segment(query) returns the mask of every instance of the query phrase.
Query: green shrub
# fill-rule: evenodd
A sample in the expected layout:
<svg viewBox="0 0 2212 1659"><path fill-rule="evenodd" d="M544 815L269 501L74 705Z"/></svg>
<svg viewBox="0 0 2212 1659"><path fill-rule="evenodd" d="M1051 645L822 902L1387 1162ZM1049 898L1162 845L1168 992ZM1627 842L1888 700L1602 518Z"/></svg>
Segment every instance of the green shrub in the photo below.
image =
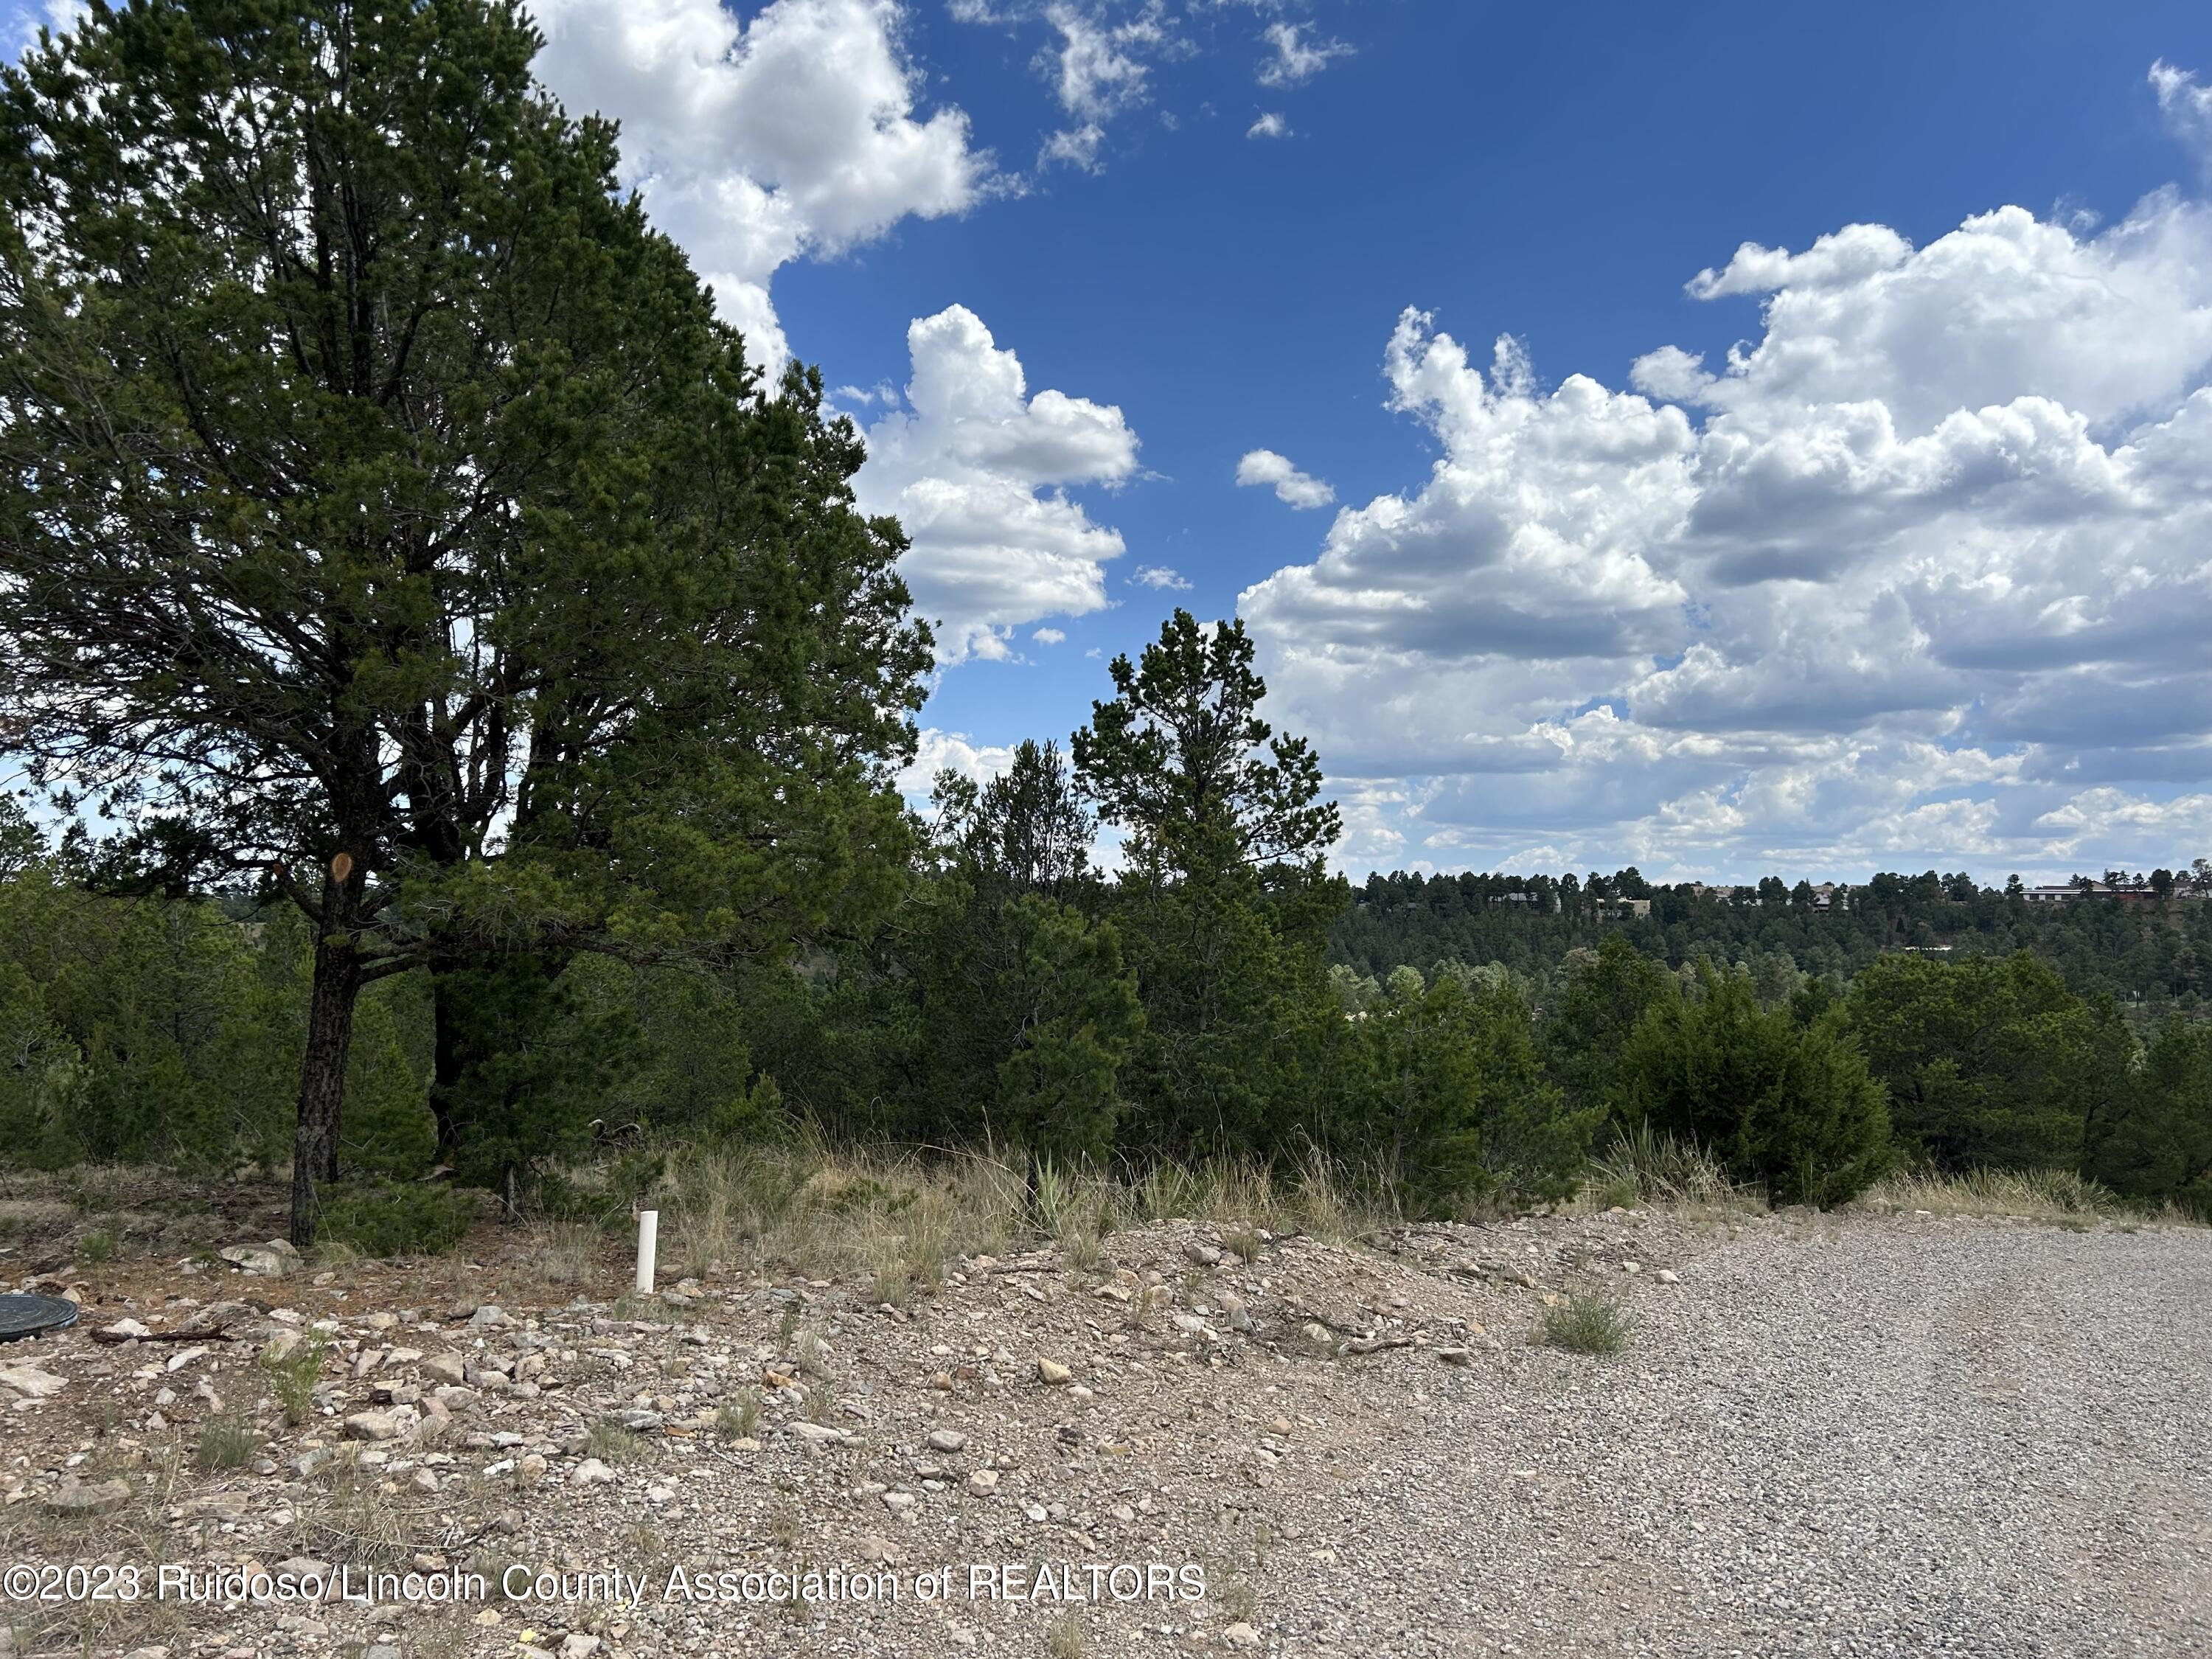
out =
<svg viewBox="0 0 2212 1659"><path fill-rule="evenodd" d="M1352 1028L1358 1048L1356 1104L1344 1116L1362 1126L1370 1153L1390 1175L1395 1200L1414 1219L1462 1218L1476 1201L1557 1201L1572 1194L1601 1112L1571 1110L1561 1090L1544 1075L1526 999L1506 977L1445 965L1431 984L1410 966L1392 972L1382 1000Z"/></svg>
<svg viewBox="0 0 2212 1659"><path fill-rule="evenodd" d="M2124 1196L2170 1200L2198 1213L2212 1188L2207 1172L2212 1170L2212 1029L2174 1013L2160 1026L2134 1073L2094 1103L2085 1124L2082 1163L2085 1174Z"/></svg>
<svg viewBox="0 0 2212 1659"><path fill-rule="evenodd" d="M9 1062L0 1066L0 1168L11 1164L42 1169L58 1168L82 1157L82 1147L70 1132L76 1109L86 1093L89 1073L76 1046L48 1015L42 990L20 965L0 957L0 1053Z"/></svg>
<svg viewBox="0 0 2212 1659"><path fill-rule="evenodd" d="M1586 1354L1613 1354L1622 1351L1632 1329L1632 1320L1621 1304L1602 1297L1575 1295L1546 1310L1541 1327L1541 1338L1547 1345Z"/></svg>
<svg viewBox="0 0 2212 1659"><path fill-rule="evenodd" d="M1898 1139L1923 1147L1947 1172L1980 1167L2053 1167L2073 1162L2081 1152L2085 1116L2092 1115L2100 1083L2125 1082L2128 1056L2124 1036L2070 989L2057 968L2024 950L2008 957L1970 957L1955 962L1905 956L1881 957L1851 980L1844 1012L1875 1078L1886 1085Z"/></svg>
<svg viewBox="0 0 2212 1659"><path fill-rule="evenodd" d="M1802 1027L1786 1009L1761 1009L1750 976L1699 965L1696 995L1662 995L1638 1020L1620 1057L1618 1116L1622 1127L1684 1138L1721 1158L1733 1179L1764 1185L1771 1201L1831 1206L1852 1200L1883 1172L1888 1155L1889 1126L1884 1092L1855 1042L1832 1012Z"/></svg>
<svg viewBox="0 0 2212 1659"><path fill-rule="evenodd" d="M454 1248L465 1236L474 1218L477 1204L471 1192L435 1185L396 1185L373 1182L337 1189L326 1201L320 1230L323 1239L349 1245L370 1257L441 1254Z"/></svg>

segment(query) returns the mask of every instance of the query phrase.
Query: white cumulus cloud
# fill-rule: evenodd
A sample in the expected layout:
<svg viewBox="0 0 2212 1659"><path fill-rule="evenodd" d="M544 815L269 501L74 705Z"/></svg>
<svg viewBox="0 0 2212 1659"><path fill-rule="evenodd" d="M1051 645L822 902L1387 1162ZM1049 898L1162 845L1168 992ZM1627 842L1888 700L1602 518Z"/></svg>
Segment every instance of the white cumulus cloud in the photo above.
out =
<svg viewBox="0 0 2212 1659"><path fill-rule="evenodd" d="M1154 0L1136 16L1116 22L1068 3L1047 6L1044 18L1060 35L1060 44L1048 55L1047 64L1060 103L1069 114L1093 123L1146 100L1149 67L1142 54L1161 44L1166 35L1163 7Z"/></svg>
<svg viewBox="0 0 2212 1659"><path fill-rule="evenodd" d="M992 186L992 159L972 145L968 117L957 108L920 111L921 76L900 39L903 14L896 0L775 0L745 21L717 0L535 0L531 9L548 41L533 67L574 113L596 110L621 120L623 177L640 190L656 224L683 246L714 292L722 314L745 331L754 356L775 369L788 353L769 293L775 270L805 255L832 255L882 235L903 218L955 215L975 204Z"/></svg>
<svg viewBox="0 0 2212 1659"><path fill-rule="evenodd" d="M915 759L898 774L894 782L908 802L925 810L939 774L948 771L981 785L1005 774L1012 765L1015 745L978 744L967 733L928 727L921 731Z"/></svg>
<svg viewBox="0 0 2212 1659"><path fill-rule="evenodd" d="M1189 591L1193 584L1172 568L1148 564L1138 566L1130 579L1137 584L1158 591Z"/></svg>
<svg viewBox="0 0 2212 1659"><path fill-rule="evenodd" d="M1334 489L1324 481L1307 475L1279 453L1263 448L1249 452L1241 458L1235 475L1238 487L1271 486L1279 500L1297 509L1320 508L1334 501Z"/></svg>
<svg viewBox="0 0 2212 1659"><path fill-rule="evenodd" d="M863 508L896 515L914 544L901 564L919 613L936 624L940 660L1006 657L1014 628L1050 617L1081 615L1107 605L1103 564L1124 551L1118 532L1096 523L1066 492L1070 485L1121 483L1136 472L1138 440L1119 409L1049 389L1030 394L1019 358L997 344L980 318L962 306L913 322L908 335L912 368L903 406L884 413L866 431L867 459L854 483Z"/></svg>
<svg viewBox="0 0 2212 1659"><path fill-rule="evenodd" d="M1261 645L1278 724L1315 735L1325 762L1364 802L1348 862L1492 866L1541 848L1567 862L1723 875L1963 861L1987 874L2167 863L2212 849L2212 213L2164 191L2101 233L2002 207L1917 247L1881 225L1846 226L1797 252L1747 244L1690 285L1712 303L1759 304L1758 331L1715 368L1672 346L1639 358L1625 391L1577 374L1547 386L1510 337L1482 364L1424 313L1401 316L1384 355L1392 405L1419 422L1443 451L1422 482L1340 513L1316 555L1248 588L1239 605Z"/></svg>
<svg viewBox="0 0 2212 1659"><path fill-rule="evenodd" d="M1218 112L1211 102L1178 109L1176 82L1162 70L1206 53L1263 48L1255 75L1261 85L1282 90L1298 87L1356 49L1350 43L1317 34L1310 23L1292 21L1279 15L1295 0L947 0L953 20L1035 40L1031 68L1052 91L1060 119L1040 136L1036 167L1039 173L1060 165L1088 172L1103 170L1115 130L1141 110L1167 131L1176 130L1193 116L1211 120ZM1284 138L1292 131L1285 114L1261 112L1245 130L1249 138ZM1225 29L1218 14L1231 9L1256 15Z"/></svg>

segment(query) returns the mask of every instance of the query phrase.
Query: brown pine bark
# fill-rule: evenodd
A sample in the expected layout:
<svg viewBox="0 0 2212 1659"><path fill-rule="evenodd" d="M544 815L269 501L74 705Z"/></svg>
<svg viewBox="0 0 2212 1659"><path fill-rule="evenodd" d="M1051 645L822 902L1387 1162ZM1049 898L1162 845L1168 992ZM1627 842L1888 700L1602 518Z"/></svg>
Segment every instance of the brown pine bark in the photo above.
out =
<svg viewBox="0 0 2212 1659"><path fill-rule="evenodd" d="M356 1006L362 981L362 967L350 925L361 884L361 874L342 854L343 866L325 878L322 905L324 921L316 943L306 1045L301 1068L295 1149L289 1237L295 1248L305 1249L315 1242L320 1212L315 1185L337 1178L338 1133Z"/></svg>

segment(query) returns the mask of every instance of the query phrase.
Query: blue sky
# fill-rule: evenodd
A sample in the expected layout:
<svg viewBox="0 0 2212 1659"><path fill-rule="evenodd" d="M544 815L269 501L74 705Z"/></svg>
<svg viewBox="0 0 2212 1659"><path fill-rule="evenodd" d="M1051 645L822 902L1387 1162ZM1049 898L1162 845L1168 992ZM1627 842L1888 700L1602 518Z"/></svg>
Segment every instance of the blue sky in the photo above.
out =
<svg viewBox="0 0 2212 1659"><path fill-rule="evenodd" d="M622 117L629 173L749 334L818 364L872 440L862 495L915 529L915 587L948 622L924 761L988 770L1019 737L1066 736L1107 687L1103 657L1141 647L1171 605L1246 617L1260 640L1278 723L1314 735L1348 811L1343 867L1615 868L1720 879L1929 867L2057 874L2212 854L2212 17L2201 4L1533 8L1438 0L541 0L544 77L568 102Z"/></svg>
<svg viewBox="0 0 2212 1659"><path fill-rule="evenodd" d="M1080 651L1132 649L1156 624L1164 602L1127 580L1138 564L1167 564L1194 583L1180 599L1206 615L1229 614L1244 586L1314 550L1327 524L1232 482L1240 455L1266 446L1316 471L1348 502L1418 483L1434 447L1385 404L1381 350L1401 308L1419 305L1465 339L1519 335L1547 380L1579 371L1620 385L1633 358L1666 341L1717 353L1758 330L1755 299L1698 305L1682 284L1748 240L1796 248L1857 219L1890 224L1917 243L2003 203L2115 214L2187 171L2144 77L2159 56L2212 63L2212 27L2199 8L2142 7L2118 26L2090 7L1896 7L1886 22L1820 21L1805 8L1571 9L1391 1L1313 11L1324 33L1356 47L1298 88L1259 87L1251 9L1216 7L1210 48L1158 71L1153 103L1115 124L1097 174L1051 171L1027 195L939 222L909 222L874 248L778 273L775 297L795 348L841 384L902 383L906 321L963 303L1019 356L1031 382L1120 405L1141 439L1147 479L1091 499L1127 541L1109 611L1057 621L1069 645L945 676L931 722L993 740L1079 724L1103 678ZM1030 61L1047 36L1037 27L978 30L924 6L910 12L939 97L955 97L1008 163L1066 120ZM1244 137L1265 110L1283 111L1294 136L1272 143Z"/></svg>

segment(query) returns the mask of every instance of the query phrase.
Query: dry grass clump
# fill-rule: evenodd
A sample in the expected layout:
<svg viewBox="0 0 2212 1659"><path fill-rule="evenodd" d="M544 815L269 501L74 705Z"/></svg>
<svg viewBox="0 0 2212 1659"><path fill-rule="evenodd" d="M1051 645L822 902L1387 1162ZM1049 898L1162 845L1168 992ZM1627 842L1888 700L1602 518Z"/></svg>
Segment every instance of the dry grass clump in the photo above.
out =
<svg viewBox="0 0 2212 1659"><path fill-rule="evenodd" d="M1310 1148L1303 1161L1287 1172L1256 1162L1216 1160L1192 1172L1199 1201L1188 1214L1257 1239L1255 1230L1308 1236L1337 1243L1365 1243L1403 1223L1403 1217L1391 1196L1394 1186L1386 1170L1352 1170Z"/></svg>
<svg viewBox="0 0 2212 1659"><path fill-rule="evenodd" d="M1660 1208L1694 1214L1753 1214L1769 1207L1760 1189L1735 1182L1718 1158L1692 1140L1656 1132L1648 1124L1622 1132L1605 1152L1592 1158L1572 1209L1586 1214L1614 1207Z"/></svg>
<svg viewBox="0 0 2212 1659"><path fill-rule="evenodd" d="M2013 1170L1978 1169L1948 1176L1927 1169L1892 1171L1862 1195L1852 1207L1875 1214L1927 1211L1936 1215L1997 1216L2065 1221L2149 1218L2171 1218L2159 1207L2123 1199L2100 1184L2069 1170L2044 1168Z"/></svg>
<svg viewBox="0 0 2212 1659"><path fill-rule="evenodd" d="M756 1434L760 1421L761 1401L758 1389L744 1391L734 1401L724 1404L716 1413L714 1432L723 1438L750 1437Z"/></svg>
<svg viewBox="0 0 2212 1659"><path fill-rule="evenodd" d="M946 1261L963 1253L1000 1252L1022 1233L1025 1197L1020 1176L999 1162L974 1154L929 1164L913 1155L841 1152L810 1140L793 1146L726 1152L696 1147L682 1153L671 1171L671 1190L662 1196L662 1237L672 1241L673 1259L700 1273L710 1267L781 1267L813 1277L866 1277L883 1300L898 1303L941 1285Z"/></svg>
<svg viewBox="0 0 2212 1659"><path fill-rule="evenodd" d="M684 1325L692 1322L693 1316L686 1308L653 1295L629 1291L617 1297L611 1309L613 1318L638 1323Z"/></svg>
<svg viewBox="0 0 2212 1659"><path fill-rule="evenodd" d="M311 1486L299 1505L291 1533L300 1553L329 1561L395 1565L419 1552L449 1549L463 1537L463 1517L454 1511L451 1493L426 1498L388 1492L380 1471L342 1455L328 1466L320 1485Z"/></svg>
<svg viewBox="0 0 2212 1659"><path fill-rule="evenodd" d="M1194 1164L1165 1161L1117 1170L1027 1161L981 1151L937 1155L914 1150L841 1148L807 1133L782 1143L739 1148L678 1144L668 1148L652 1201L658 1206L665 1272L746 1271L866 1283L875 1301L903 1307L937 1291L956 1258L1052 1244L1077 1272L1107 1266L1108 1241L1118 1229L1160 1221L1199 1222L1218 1228L1224 1248L1249 1263L1268 1234L1302 1235L1340 1244L1364 1244L1402 1224L1387 1169L1350 1170L1312 1152L1297 1164L1224 1159ZM1595 1214L1617 1205L1723 1220L1761 1212L1768 1207L1762 1191L1735 1182L1719 1159L1696 1142L1644 1128L1626 1133L1589 1163L1581 1193L1564 1207L1569 1213ZM2148 1214L2067 1171L1978 1172L1954 1178L1894 1173L1859 1200L1855 1208L2084 1218ZM606 1275L607 1235L589 1224L541 1223L534 1247L535 1270L550 1284L588 1285Z"/></svg>
<svg viewBox="0 0 2212 1659"><path fill-rule="evenodd" d="M586 1224L568 1221L542 1221L528 1224L520 1262L529 1278L543 1287L562 1288L592 1285L604 1278L602 1258L605 1250L605 1235Z"/></svg>
<svg viewBox="0 0 2212 1659"><path fill-rule="evenodd" d="M195 1462L200 1469L212 1471L236 1469L248 1464L260 1443L251 1425L234 1416L220 1416L210 1419L203 1427L195 1447Z"/></svg>
<svg viewBox="0 0 2212 1659"><path fill-rule="evenodd" d="M586 1437L585 1455L611 1465L639 1461L651 1455L654 1443L643 1435L611 1419L602 1419L593 1424Z"/></svg>

